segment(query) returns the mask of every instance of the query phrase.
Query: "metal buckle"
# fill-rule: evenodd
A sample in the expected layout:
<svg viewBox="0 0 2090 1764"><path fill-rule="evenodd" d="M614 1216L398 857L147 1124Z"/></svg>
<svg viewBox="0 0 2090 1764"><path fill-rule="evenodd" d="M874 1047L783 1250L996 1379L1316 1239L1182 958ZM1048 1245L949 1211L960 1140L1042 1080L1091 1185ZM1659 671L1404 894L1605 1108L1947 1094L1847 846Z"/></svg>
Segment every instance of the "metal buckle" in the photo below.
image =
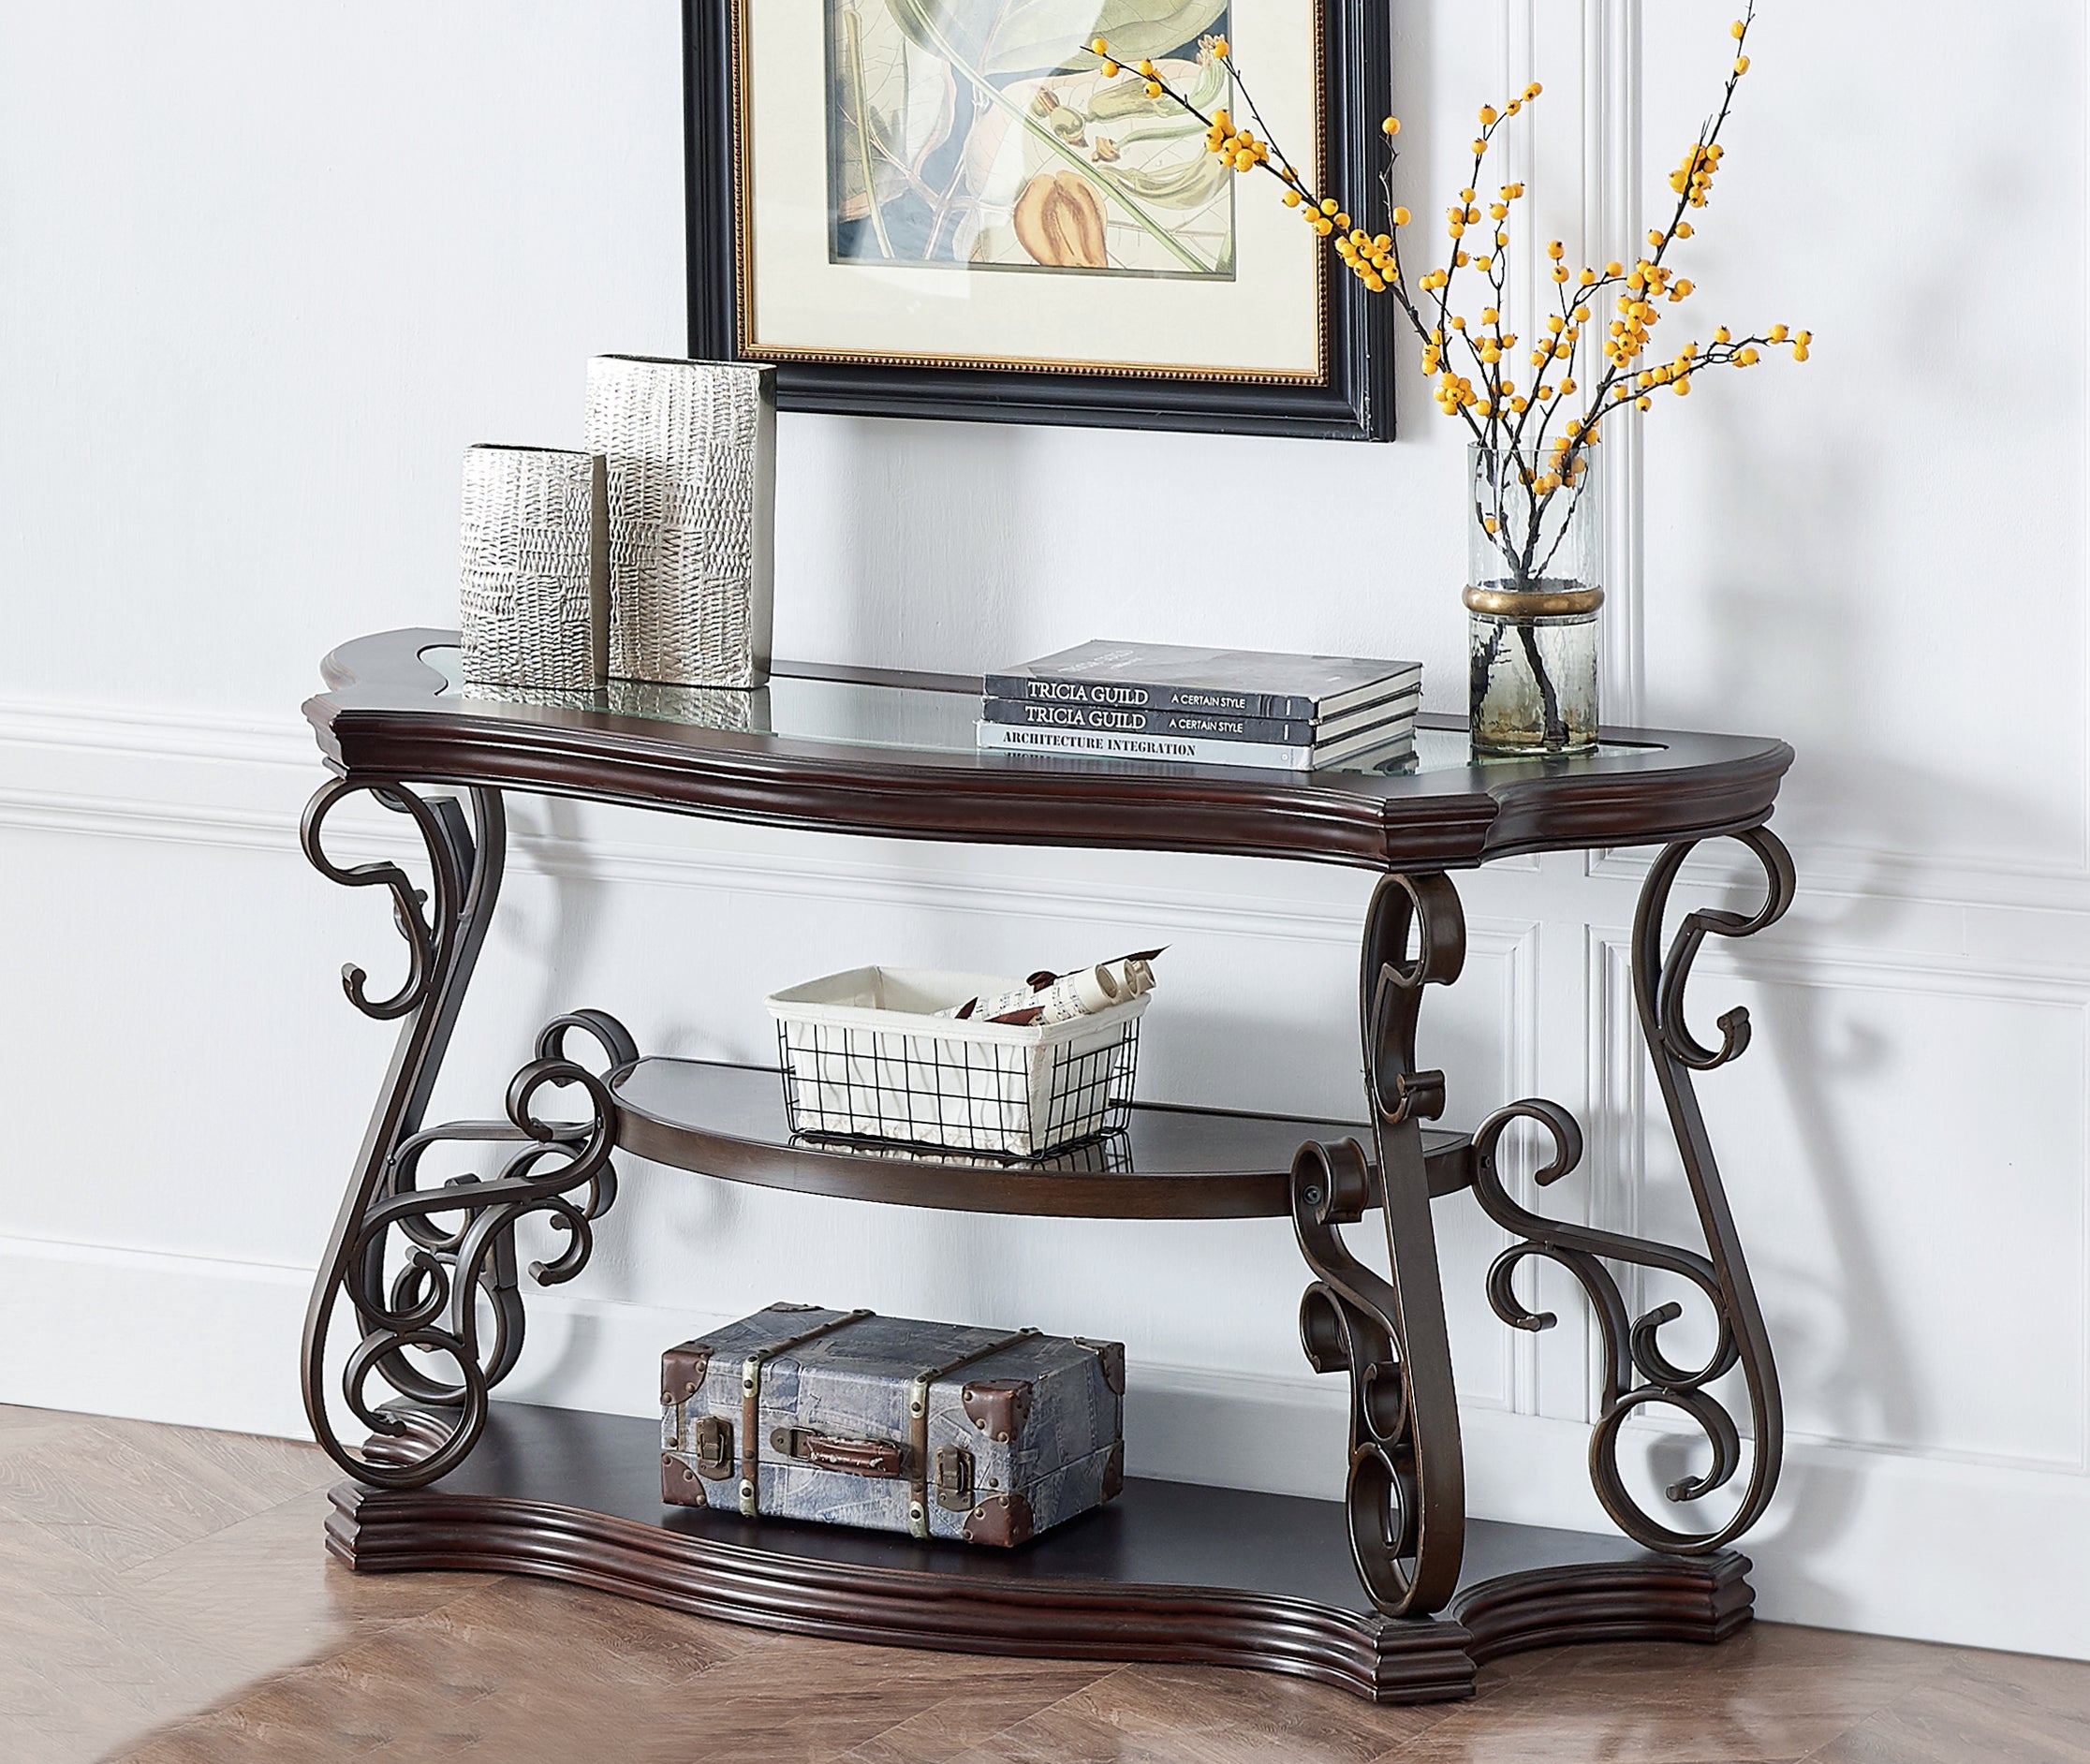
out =
<svg viewBox="0 0 2090 1764"><path fill-rule="evenodd" d="M732 1426L729 1421L717 1417L706 1417L697 1422L692 1434L692 1448L699 1474L711 1480L728 1480L732 1473L734 1456Z"/></svg>
<svg viewBox="0 0 2090 1764"><path fill-rule="evenodd" d="M970 1511L974 1504L974 1460L971 1451L964 1446L951 1445L938 1448L935 1461L935 1486L938 1505L949 1510Z"/></svg>

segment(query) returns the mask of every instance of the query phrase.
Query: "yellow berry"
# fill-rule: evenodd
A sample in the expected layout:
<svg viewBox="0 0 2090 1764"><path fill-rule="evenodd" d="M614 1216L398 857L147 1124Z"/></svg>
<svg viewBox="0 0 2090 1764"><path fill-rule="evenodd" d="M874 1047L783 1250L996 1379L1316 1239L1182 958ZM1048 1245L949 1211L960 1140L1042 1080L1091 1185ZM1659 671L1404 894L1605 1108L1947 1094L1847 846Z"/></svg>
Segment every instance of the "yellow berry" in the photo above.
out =
<svg viewBox="0 0 2090 1764"><path fill-rule="evenodd" d="M1302 201L1301 192L1295 189L1288 189L1284 192L1282 199L1286 206L1295 208L1299 207Z"/></svg>
<svg viewBox="0 0 2090 1764"><path fill-rule="evenodd" d="M1744 37L1747 26L1744 21L1736 20L1730 26L1730 36L1738 41Z"/></svg>
<svg viewBox="0 0 2090 1764"><path fill-rule="evenodd" d="M1534 100L1541 95L1543 88L1538 82L1533 82L1526 87L1523 96L1526 101Z"/></svg>
<svg viewBox="0 0 2090 1764"><path fill-rule="evenodd" d="M1100 35L1092 39L1090 46L1093 52L1099 56L1106 55L1108 49L1107 39Z"/></svg>
<svg viewBox="0 0 2090 1764"><path fill-rule="evenodd" d="M1738 58L1734 64L1733 72L1738 77L1745 74L1748 70L1751 59L1745 55Z"/></svg>
<svg viewBox="0 0 2090 1764"><path fill-rule="evenodd" d="M1809 358L1810 351L1806 345L1795 344L1793 347L1793 360L1797 362L1805 362Z"/></svg>
<svg viewBox="0 0 2090 1764"><path fill-rule="evenodd" d="M1163 88L1158 81L1149 79L1146 82L1144 88L1145 96L1151 99L1159 98L1163 94Z"/></svg>
<svg viewBox="0 0 2090 1764"><path fill-rule="evenodd" d="M1679 221L1676 226L1675 232L1679 239L1689 239L1693 234L1693 228L1690 223L1684 221Z"/></svg>
<svg viewBox="0 0 2090 1764"><path fill-rule="evenodd" d="M1122 71L1120 66L1113 61L1106 60L1103 64L1101 71L1107 79L1114 79Z"/></svg>
<svg viewBox="0 0 2090 1764"><path fill-rule="evenodd" d="M1410 212L1405 207L1398 207L1393 210L1391 217L1393 225L1397 227L1406 227L1410 221Z"/></svg>
<svg viewBox="0 0 2090 1764"><path fill-rule="evenodd" d="M1339 204L1333 198L1322 199L1318 205L1322 213L1332 216L1339 213Z"/></svg>
<svg viewBox="0 0 2090 1764"><path fill-rule="evenodd" d="M1483 126L1492 126L1498 119L1498 112L1491 106L1483 105L1479 111L1479 119Z"/></svg>
<svg viewBox="0 0 2090 1764"><path fill-rule="evenodd" d="M1559 262L1564 257L1564 245L1561 241L1555 240L1547 244L1547 256L1555 262Z"/></svg>
<svg viewBox="0 0 2090 1764"><path fill-rule="evenodd" d="M1773 326L1768 332L1768 341L1777 345L1787 341L1788 331L1787 326L1781 323Z"/></svg>
<svg viewBox="0 0 2090 1764"><path fill-rule="evenodd" d="M1397 117L1390 115L1384 119L1381 125L1383 134L1391 139L1400 133L1401 124Z"/></svg>
<svg viewBox="0 0 2090 1764"><path fill-rule="evenodd" d="M1138 71L1145 78L1152 81L1156 76L1155 66L1151 60L1142 60L1138 65Z"/></svg>
<svg viewBox="0 0 2090 1764"><path fill-rule="evenodd" d="M1212 45L1212 51L1214 57L1221 60L1229 58L1230 54L1230 47L1226 37L1219 37L1214 39Z"/></svg>

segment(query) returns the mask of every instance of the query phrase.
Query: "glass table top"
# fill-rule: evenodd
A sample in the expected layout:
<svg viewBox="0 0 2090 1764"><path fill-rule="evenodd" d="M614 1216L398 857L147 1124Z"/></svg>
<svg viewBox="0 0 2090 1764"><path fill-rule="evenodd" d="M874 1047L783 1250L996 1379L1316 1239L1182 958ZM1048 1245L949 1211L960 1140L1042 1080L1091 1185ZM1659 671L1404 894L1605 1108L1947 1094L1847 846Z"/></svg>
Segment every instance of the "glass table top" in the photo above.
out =
<svg viewBox="0 0 2090 1764"><path fill-rule="evenodd" d="M617 680L592 691L562 691L523 687L468 685L463 680L459 647L440 644L420 651L420 659L445 679L444 696L467 701L592 710L699 728L829 743L969 754L979 752L975 727L980 713L979 690L894 685L782 674L751 690L690 687ZM1471 768L1476 762L1466 729L1417 728L1413 755L1389 760L1354 759L1321 768L1335 772L1396 776ZM1039 755L1069 765L1153 770L1169 762ZM1605 742L1597 754L1646 752L1648 744ZM1479 763L1523 765L1529 760L1511 759Z"/></svg>

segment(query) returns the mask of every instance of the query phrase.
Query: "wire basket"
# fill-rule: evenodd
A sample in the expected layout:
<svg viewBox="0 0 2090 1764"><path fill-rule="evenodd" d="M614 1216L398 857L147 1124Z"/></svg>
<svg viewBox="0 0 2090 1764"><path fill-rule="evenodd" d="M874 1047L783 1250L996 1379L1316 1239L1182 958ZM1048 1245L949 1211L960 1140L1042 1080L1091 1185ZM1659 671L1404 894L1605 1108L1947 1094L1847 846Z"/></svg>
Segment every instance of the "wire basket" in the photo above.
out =
<svg viewBox="0 0 2090 1764"><path fill-rule="evenodd" d="M787 1111L795 1137L1031 1160L1124 1131L1128 1121L1145 994L1093 1015L1049 1025L1012 1025L941 1017L935 1013L1019 984L997 978L864 967L773 994L768 1002L777 1024Z"/></svg>

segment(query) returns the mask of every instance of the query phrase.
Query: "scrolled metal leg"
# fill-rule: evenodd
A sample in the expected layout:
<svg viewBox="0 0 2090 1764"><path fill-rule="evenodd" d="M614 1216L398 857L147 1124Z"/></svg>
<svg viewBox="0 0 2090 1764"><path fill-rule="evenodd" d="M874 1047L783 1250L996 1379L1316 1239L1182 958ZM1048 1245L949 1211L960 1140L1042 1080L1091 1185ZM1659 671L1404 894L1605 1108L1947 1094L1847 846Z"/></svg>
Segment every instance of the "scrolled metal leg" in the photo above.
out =
<svg viewBox="0 0 2090 1764"><path fill-rule="evenodd" d="M611 1017L584 1011L552 1023L508 1090L506 1121L422 1127L428 1102L499 891L505 846L505 812L497 791L470 790L470 820L454 799L424 800L403 784L336 780L316 794L303 818L303 849L325 876L349 887L384 886L408 949L408 976L393 993L373 1000L363 969L343 970L348 998L372 1018L403 1020L400 1036L308 1305L302 1364L303 1402L316 1439L338 1463L368 1484L406 1489L430 1482L463 1462L483 1431L490 1392L518 1361L524 1330L513 1234L522 1216L542 1213L570 1239L556 1257L529 1271L543 1285L572 1278L589 1259L595 1222L614 1199L615 1107L605 1080L567 1055L567 1035L577 1029L592 1036L611 1067L637 1058L628 1035ZM432 874L426 894L390 861L344 868L325 855L322 829L335 804L360 789L411 819L423 838ZM344 1300L354 1312L360 1337L342 1373L341 1400L374 1440L359 1450L345 1444L334 1425L325 1365L331 1325ZM470 1175L423 1188L421 1168L434 1148L459 1140L516 1145L493 1179ZM579 1087L589 1117L579 1124L549 1121L537 1111L544 1091ZM417 1407L412 1422L372 1392L376 1379ZM454 1376L438 1377L407 1352L416 1348L450 1363Z"/></svg>
<svg viewBox="0 0 2090 1764"><path fill-rule="evenodd" d="M1512 1292L1512 1273L1527 1258L1549 1259L1572 1273L1594 1307L1603 1345L1603 1400L1589 1448L1592 1480L1607 1511L1625 1533L1647 1547L1682 1555L1712 1553L1743 1535L1761 1517L1774 1491L1782 1457L1782 1409L1771 1344L1692 1082L1692 1073L1715 1069L1742 1053L1750 1039L1748 1013L1738 1007L1719 1018L1721 1047L1705 1048L1685 1024L1684 999L1691 966L1707 935L1744 938L1775 923L1790 905L1797 884L1788 852L1767 829L1732 835L1758 858L1767 878L1764 904L1751 915L1700 909L1685 916L1665 955L1662 938L1671 889L1698 841L1665 848L1643 884L1633 932L1632 961L1637 1007L1707 1244L1706 1254L1546 1218L1515 1203L1503 1182L1497 1156L1504 1135L1520 1119L1540 1125L1552 1138L1554 1154L1534 1178L1543 1187L1568 1175L1582 1158L1582 1135L1572 1117L1553 1103L1526 1099L1498 1111L1475 1134L1474 1190L1484 1210L1517 1239L1491 1267L1487 1292L1496 1314L1514 1328L1551 1328L1554 1315L1529 1311ZM1664 1491L1671 1502L1695 1500L1732 1482L1744 1460L1740 1424L1706 1387L1739 1366L1745 1383L1753 1440L1749 1475L1736 1509L1724 1523L1696 1531L1680 1530L1647 1514L1626 1488L1618 1457L1624 1421L1643 1406L1665 1405L1687 1416L1711 1446L1712 1461L1702 1473L1679 1478ZM1685 1281L1701 1295L1714 1319L1715 1338L1709 1353L1696 1365L1678 1365L1661 1346L1660 1331L1684 1315L1682 1305L1666 1301L1634 1319L1607 1261L1660 1270Z"/></svg>
<svg viewBox="0 0 2090 1764"><path fill-rule="evenodd" d="M1444 1074L1416 1068L1415 1034L1422 988L1455 980L1464 959L1464 920L1456 892L1443 875L1387 876L1374 894L1364 937L1361 1010L1367 1090L1373 1109L1376 1165L1355 1140L1303 1146L1291 1171L1294 1223L1303 1256L1317 1278L1303 1297L1302 1343L1316 1372L1348 1372L1352 1401L1346 1504L1357 1568L1375 1607L1390 1615L1424 1615L1442 1608L1456 1588L1463 1555L1464 1506L1462 1453L1420 1125L1443 1110ZM1391 1282L1352 1256L1338 1230L1376 1206L1382 1213L1389 1244ZM1418 951L1407 954L1413 927Z"/></svg>

